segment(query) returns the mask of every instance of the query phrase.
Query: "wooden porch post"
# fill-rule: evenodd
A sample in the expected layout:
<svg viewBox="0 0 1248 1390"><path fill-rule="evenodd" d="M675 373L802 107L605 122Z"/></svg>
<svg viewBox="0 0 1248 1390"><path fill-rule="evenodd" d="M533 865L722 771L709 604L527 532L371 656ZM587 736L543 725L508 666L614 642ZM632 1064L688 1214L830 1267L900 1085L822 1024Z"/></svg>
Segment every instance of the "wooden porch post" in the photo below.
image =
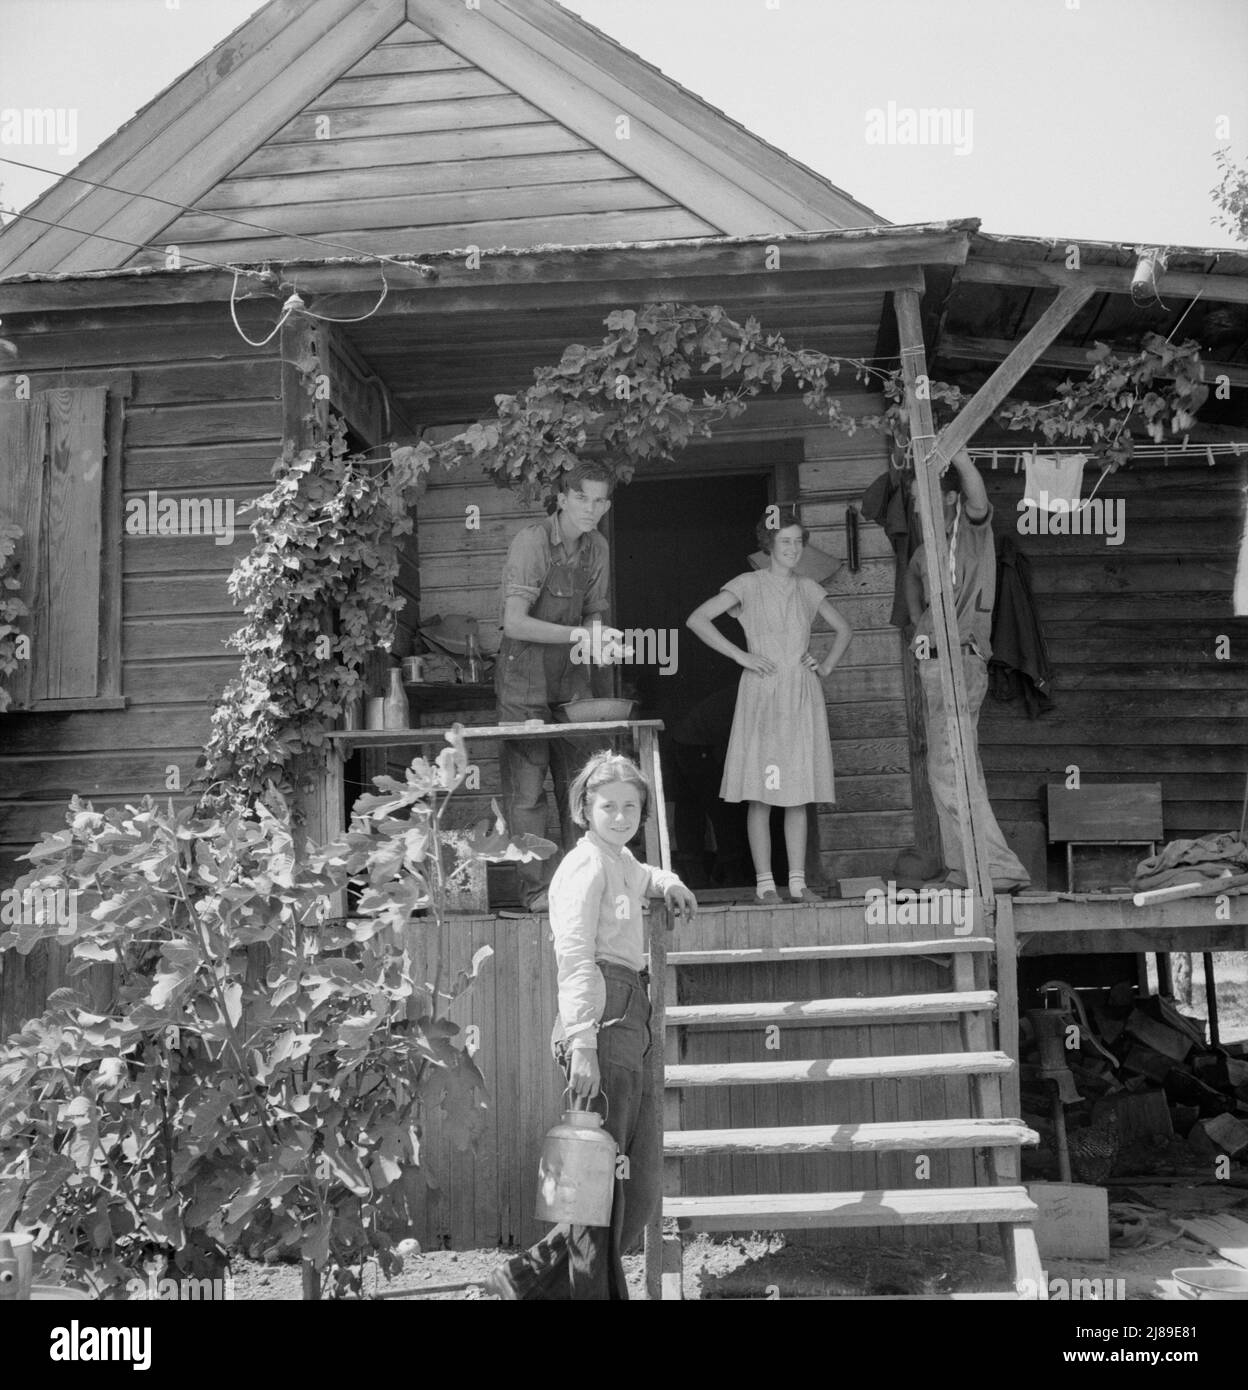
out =
<svg viewBox="0 0 1248 1390"><path fill-rule="evenodd" d="M982 830L972 813L967 760L974 734L970 727L962 667L952 656L960 650L939 487L940 468L965 446L1092 295L1093 288L1072 281L1061 286L1053 302L939 437L935 437L930 400L917 397L917 379L927 371L917 290L899 289L894 292L903 374L907 392L912 438L915 444L916 496L923 536L940 675L956 773L955 784L968 882L985 905L992 901L991 879L982 852Z"/></svg>
<svg viewBox="0 0 1248 1390"><path fill-rule="evenodd" d="M318 372L329 370L323 326L296 313L282 327L279 334L283 429L283 457L292 457L326 437L328 429L328 394L314 390ZM322 841L340 828L341 813L330 804L331 791L341 795L341 766L331 762L339 756L332 746L324 751L324 761L312 773L314 786L310 795L297 794L297 808L302 812L305 832L313 841Z"/></svg>
<svg viewBox="0 0 1248 1390"><path fill-rule="evenodd" d="M918 377L928 377L917 290L901 289L893 293L899 332L900 350L914 452L917 509L922 530L928 591L933 617L933 631L955 772L955 793L964 850L967 881L981 904L992 901L991 883L982 850L982 831L973 816L968 767L968 743L973 739L962 667L953 657L962 650L956 620L953 589L948 570L948 544L944 529L934 423L930 400L918 391Z"/></svg>

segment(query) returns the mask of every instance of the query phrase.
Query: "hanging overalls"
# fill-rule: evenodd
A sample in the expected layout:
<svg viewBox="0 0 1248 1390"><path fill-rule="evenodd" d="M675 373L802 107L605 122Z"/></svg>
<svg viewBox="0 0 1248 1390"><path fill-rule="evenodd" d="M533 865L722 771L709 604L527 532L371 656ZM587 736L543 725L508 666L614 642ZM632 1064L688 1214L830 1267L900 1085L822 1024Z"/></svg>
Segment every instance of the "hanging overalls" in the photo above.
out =
<svg viewBox="0 0 1248 1390"><path fill-rule="evenodd" d="M545 835L546 821L544 782L549 765L555 790L563 847L573 846L580 832L570 819L567 802L567 787L597 745L593 739L503 740L500 749L500 769L505 812L512 835ZM535 719L553 723L555 705L592 696L590 665L572 662L573 644L527 642L503 636L497 660L495 680L499 723L509 723ZM539 594L528 613L535 619L575 627L585 623L584 605L590 581L591 544L587 535L569 560L552 557ZM544 861L521 862L516 867L526 904L537 895L553 874L558 855Z"/></svg>

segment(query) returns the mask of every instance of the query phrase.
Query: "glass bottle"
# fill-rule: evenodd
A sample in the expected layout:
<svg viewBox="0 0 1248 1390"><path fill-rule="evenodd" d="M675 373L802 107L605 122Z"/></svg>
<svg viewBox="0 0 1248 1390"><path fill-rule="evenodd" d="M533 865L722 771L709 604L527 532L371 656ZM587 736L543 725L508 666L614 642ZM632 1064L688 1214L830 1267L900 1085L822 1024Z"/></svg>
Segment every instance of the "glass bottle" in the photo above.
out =
<svg viewBox="0 0 1248 1390"><path fill-rule="evenodd" d="M401 668L391 667L389 674L389 686L384 703L384 728L389 729L401 730L409 727L409 712L408 697L403 685Z"/></svg>

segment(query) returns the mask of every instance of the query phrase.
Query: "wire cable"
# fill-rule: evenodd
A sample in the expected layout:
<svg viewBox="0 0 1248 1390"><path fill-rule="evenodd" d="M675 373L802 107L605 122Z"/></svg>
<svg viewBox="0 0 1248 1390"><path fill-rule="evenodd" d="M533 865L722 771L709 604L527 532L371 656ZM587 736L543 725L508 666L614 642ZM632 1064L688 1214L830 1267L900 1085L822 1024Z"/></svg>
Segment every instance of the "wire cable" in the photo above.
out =
<svg viewBox="0 0 1248 1390"><path fill-rule="evenodd" d="M60 174L53 170L0 155L0 161L62 179L68 179L123 196L156 202L182 212L211 217L274 236L292 238L323 246L358 257L372 259L404 269L415 269L423 278L437 278L436 268L418 262L404 262L376 252L362 252L357 248L322 237L276 229L251 221L213 210L183 204L155 195L123 189L113 185L88 179L72 173ZM82 235L95 235L91 233L78 233ZM14 213L20 217L26 214Z"/></svg>
<svg viewBox="0 0 1248 1390"><path fill-rule="evenodd" d="M36 222L48 227L62 229L81 236L105 240L136 250L148 250L160 253L163 248L153 245L136 242L97 232L88 232L71 227L66 224L36 217L31 214L14 212L9 209L0 209L22 219ZM206 260L189 254L180 256L184 260L219 270L233 271L237 275L248 275L268 281L272 278L272 273L234 265Z"/></svg>

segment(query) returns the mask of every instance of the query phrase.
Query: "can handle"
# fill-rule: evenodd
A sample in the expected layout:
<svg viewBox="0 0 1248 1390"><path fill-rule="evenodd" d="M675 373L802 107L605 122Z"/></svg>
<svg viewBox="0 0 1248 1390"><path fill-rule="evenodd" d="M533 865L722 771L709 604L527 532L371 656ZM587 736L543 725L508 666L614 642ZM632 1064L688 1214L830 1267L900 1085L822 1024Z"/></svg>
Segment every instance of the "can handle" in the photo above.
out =
<svg viewBox="0 0 1248 1390"><path fill-rule="evenodd" d="M578 1095L573 1095L570 1086L565 1086L563 1097L572 1096L572 1103L570 1109L574 1111L585 1111L590 1108L587 1100L582 1104L583 1098ZM605 1112L603 1118L604 1126L609 1115L609 1101L605 1089L600 1086L599 1093L603 1099Z"/></svg>

